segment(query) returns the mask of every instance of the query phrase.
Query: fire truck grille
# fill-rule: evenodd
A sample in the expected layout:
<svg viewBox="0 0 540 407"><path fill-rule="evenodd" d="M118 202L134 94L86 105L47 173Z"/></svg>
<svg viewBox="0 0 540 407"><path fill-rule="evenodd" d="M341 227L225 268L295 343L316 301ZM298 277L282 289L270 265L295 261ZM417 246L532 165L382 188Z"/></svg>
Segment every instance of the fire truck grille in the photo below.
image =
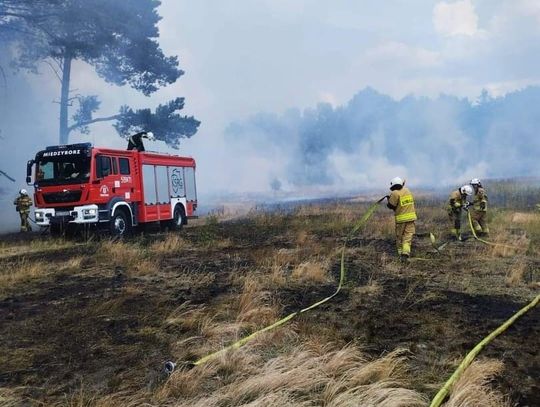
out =
<svg viewBox="0 0 540 407"><path fill-rule="evenodd" d="M46 203L59 203L78 202L81 197L82 191L69 191L67 192L59 192L43 194L43 198Z"/></svg>

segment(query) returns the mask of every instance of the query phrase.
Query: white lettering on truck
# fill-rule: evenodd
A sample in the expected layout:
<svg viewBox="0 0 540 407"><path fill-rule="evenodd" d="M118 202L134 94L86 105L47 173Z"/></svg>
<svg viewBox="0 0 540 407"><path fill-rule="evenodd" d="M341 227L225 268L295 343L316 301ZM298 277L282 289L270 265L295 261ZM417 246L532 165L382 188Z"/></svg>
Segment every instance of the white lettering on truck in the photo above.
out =
<svg viewBox="0 0 540 407"><path fill-rule="evenodd" d="M62 150L56 151L44 152L42 156L45 157L61 156L66 155L72 155L81 154L81 150L79 149L76 149L72 150Z"/></svg>

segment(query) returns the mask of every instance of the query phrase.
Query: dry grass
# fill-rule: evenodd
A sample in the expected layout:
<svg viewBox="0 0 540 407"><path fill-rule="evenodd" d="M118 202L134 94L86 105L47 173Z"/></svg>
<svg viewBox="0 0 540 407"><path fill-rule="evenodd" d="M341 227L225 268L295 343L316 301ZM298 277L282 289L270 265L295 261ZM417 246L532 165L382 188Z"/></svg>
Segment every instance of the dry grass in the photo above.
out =
<svg viewBox="0 0 540 407"><path fill-rule="evenodd" d="M167 253L174 254L176 253L187 245L183 240L176 235L169 234L164 240L154 242L148 247L141 242L113 241L106 241L101 243L98 250L98 255L96 259L96 263L101 265L108 264L114 267L120 267L125 270L129 276L150 276L157 275L161 269L160 258Z"/></svg>
<svg viewBox="0 0 540 407"><path fill-rule="evenodd" d="M118 265L129 270L134 268L143 259L145 254L138 244L129 243L125 241L105 241L101 243L97 253L99 257L95 260L100 263Z"/></svg>
<svg viewBox="0 0 540 407"><path fill-rule="evenodd" d="M24 258L14 263L13 263L0 272L0 293L6 290L8 290L19 284L42 277L50 273L50 270L38 262L33 262Z"/></svg>
<svg viewBox="0 0 540 407"><path fill-rule="evenodd" d="M24 283L34 280L38 280L50 275L57 273L70 273L79 272L84 259L82 256L77 256L56 264L52 268L50 263L48 264L38 261L29 260L25 258L7 264L4 269L0 271L0 293L4 292Z"/></svg>
<svg viewBox="0 0 540 407"><path fill-rule="evenodd" d="M74 243L63 239L47 238L43 238L41 239L36 239L29 242L24 241L8 242L0 242L0 259L16 255L25 254L32 254L41 253L45 254L56 251L61 251L64 249L72 248L75 246L83 246L83 243L74 244Z"/></svg>
<svg viewBox="0 0 540 407"><path fill-rule="evenodd" d="M524 276L527 270L527 263L522 260L515 263L513 267L506 271L506 280L505 282L507 286L516 286L523 282Z"/></svg>
<svg viewBox="0 0 540 407"><path fill-rule="evenodd" d="M165 325L170 326L178 326L184 329L189 330L193 330L199 327L201 321L205 312L204 306L199 305L195 306L190 304L189 302L185 302L175 309L165 320Z"/></svg>
<svg viewBox="0 0 540 407"><path fill-rule="evenodd" d="M17 407L21 405L21 401L15 390L10 388L0 388L0 405L3 407Z"/></svg>
<svg viewBox="0 0 540 407"><path fill-rule="evenodd" d="M149 248L150 253L155 254L169 254L167 255L175 254L180 251L189 247L191 245L178 234L170 233L166 235L165 239L156 241L151 244Z"/></svg>
<svg viewBox="0 0 540 407"><path fill-rule="evenodd" d="M370 362L354 345L336 349L330 344L308 343L290 352L263 362L243 351L238 353L242 358L234 359L233 354L212 362L211 366L217 371L227 371L230 379L225 385L219 385L205 395L195 397L191 386L208 388L200 380L209 370L198 375L188 375L195 378L192 383L186 382L186 372L178 373L183 380L181 385L183 396L192 395L190 399L185 399L174 406L253 406L274 405L265 403L280 402L284 405L325 406L426 406L426 399L421 395L406 388L406 361L403 351L397 351ZM179 378L171 378L174 382L165 386L172 389ZM209 382L211 376L203 380Z"/></svg>
<svg viewBox="0 0 540 407"><path fill-rule="evenodd" d="M304 229L303 229L296 232L295 240L297 245L299 246L304 245L311 241L312 241L313 237L309 234L309 232Z"/></svg>
<svg viewBox="0 0 540 407"><path fill-rule="evenodd" d="M531 243L530 233L523 227L534 223L527 214L504 212L501 213L497 212L490 224L490 236L481 238L497 245L489 247L489 254L493 257L502 257L500 258L512 257L518 254L523 254L528 250Z"/></svg>
<svg viewBox="0 0 540 407"><path fill-rule="evenodd" d="M395 233L395 223L393 214L389 210L388 213L381 212L375 215L375 219L370 223L370 227L365 229L362 234L364 237L375 238L390 239L394 239Z"/></svg>
<svg viewBox="0 0 540 407"><path fill-rule="evenodd" d="M118 407L116 406L129 407L152 406L145 401L148 399L148 395L143 392L134 394L129 392L119 392L113 395L100 396L100 395L89 392L81 385L77 390L68 396L65 396L65 399L55 404L45 404L52 407Z"/></svg>
<svg viewBox="0 0 540 407"><path fill-rule="evenodd" d="M315 242L306 242L305 245L297 248L287 249L283 248L272 252L264 251L253 253L254 260L261 272L258 276L260 284L265 287L274 289L296 283L309 283L318 284L330 281L329 270L330 262L334 258L329 254L330 250Z"/></svg>
<svg viewBox="0 0 540 407"><path fill-rule="evenodd" d="M503 366L502 362L494 360L486 360L482 361L476 361L471 364L454 386L451 392L448 402L444 404L444 407L510 407L511 405L504 396L490 387L490 384L494 377L501 373Z"/></svg>
<svg viewBox="0 0 540 407"><path fill-rule="evenodd" d="M496 235L492 235L489 237L483 239L496 244L490 247L490 253L492 257L499 257L503 258L512 257L518 254L523 253L528 249L530 241L525 234L513 235L506 231L502 231Z"/></svg>
<svg viewBox="0 0 540 407"><path fill-rule="evenodd" d="M513 214L511 219L512 223L521 225L528 224L535 221L538 216L538 214L532 213L528 213L518 212Z"/></svg>
<svg viewBox="0 0 540 407"><path fill-rule="evenodd" d="M295 280L303 282L324 283L329 281L329 261L320 259L321 260L316 260L303 262L298 265L293 271L291 277Z"/></svg>
<svg viewBox="0 0 540 407"><path fill-rule="evenodd" d="M233 244L232 240L228 238L223 238L225 239L220 239L216 241L212 244L212 248L217 249L221 249L219 250L230 248L234 245Z"/></svg>
<svg viewBox="0 0 540 407"><path fill-rule="evenodd" d="M134 265L134 266L129 274L133 276L147 276L158 275L160 268L160 264L159 260L155 259L141 259L138 263Z"/></svg>
<svg viewBox="0 0 540 407"><path fill-rule="evenodd" d="M255 278L249 277L245 277L243 290L237 300L238 308L237 322L254 324L258 325L270 323L278 318L278 310L271 303L270 293L263 290L263 288Z"/></svg>
<svg viewBox="0 0 540 407"><path fill-rule="evenodd" d="M215 370L211 365L205 364L205 365L198 367L192 369L188 367L181 367L174 372L164 385L155 394L156 401L163 402L168 399L179 399L196 396L203 388L204 382L208 380L209 376L215 374Z"/></svg>
<svg viewBox="0 0 540 407"><path fill-rule="evenodd" d="M287 284L287 280L286 276L287 272L287 268L284 267L278 264L273 264L271 267L270 272L267 278L268 280L268 285L272 287L282 287Z"/></svg>
<svg viewBox="0 0 540 407"><path fill-rule="evenodd" d="M133 286L125 286L122 290L120 295L98 302L93 308L89 309L88 315L93 315L99 317L107 316L111 316L121 314L126 311L126 303L133 299L143 295L143 291L142 288Z"/></svg>
<svg viewBox="0 0 540 407"><path fill-rule="evenodd" d="M82 256L75 256L62 263L59 267L60 272L61 271L80 271L82 266L83 262L86 259Z"/></svg>

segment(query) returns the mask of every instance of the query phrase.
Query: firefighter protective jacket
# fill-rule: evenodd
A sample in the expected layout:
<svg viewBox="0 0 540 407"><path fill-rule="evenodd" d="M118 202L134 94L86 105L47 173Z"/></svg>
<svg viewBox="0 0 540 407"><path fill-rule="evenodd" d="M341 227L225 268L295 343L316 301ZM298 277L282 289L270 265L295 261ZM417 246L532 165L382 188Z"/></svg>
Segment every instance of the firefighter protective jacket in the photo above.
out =
<svg viewBox="0 0 540 407"><path fill-rule="evenodd" d="M14 205L16 205L16 210L19 212L29 212L30 208L33 204L32 199L27 195L21 195L16 198L14 202Z"/></svg>
<svg viewBox="0 0 540 407"><path fill-rule="evenodd" d="M485 191L482 187L479 187L475 195L473 203L473 207L475 211L480 212L486 212L487 210L487 205L488 199L487 195Z"/></svg>
<svg viewBox="0 0 540 407"><path fill-rule="evenodd" d="M464 203L463 200L464 202L462 195L459 190L454 190L451 194L449 198L448 211L456 213L457 212L459 213Z"/></svg>
<svg viewBox="0 0 540 407"><path fill-rule="evenodd" d="M395 215L395 219L396 223L402 223L406 222L415 221L417 217L415 210L414 200L413 196L411 192L408 188L404 187L401 189L392 191L390 196L387 202L394 208Z"/></svg>

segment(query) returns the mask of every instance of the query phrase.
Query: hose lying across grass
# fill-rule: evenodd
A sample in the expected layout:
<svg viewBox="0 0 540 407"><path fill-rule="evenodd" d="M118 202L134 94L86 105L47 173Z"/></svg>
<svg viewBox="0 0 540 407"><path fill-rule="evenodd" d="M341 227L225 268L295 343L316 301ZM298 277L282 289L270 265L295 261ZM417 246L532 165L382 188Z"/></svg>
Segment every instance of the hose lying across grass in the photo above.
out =
<svg viewBox="0 0 540 407"><path fill-rule="evenodd" d="M430 407L439 407L443 402L447 396L451 388L457 381L470 364L485 346L498 336L504 332L519 318L540 303L540 295L537 295L531 302L516 313L504 323L478 343L466 356L452 375L432 400ZM473 235L475 239L485 244L493 246L501 246L515 249L519 249L519 247L496 243L489 242L478 237L474 228L470 212L468 212L468 220Z"/></svg>
<svg viewBox="0 0 540 407"><path fill-rule="evenodd" d="M311 310L327 302L336 296L341 290L345 281L346 274L345 263L345 253L348 241L371 217L384 197L369 206L367 211L346 236L344 243L341 250L340 273L339 282L335 292L331 295L315 303L308 307L292 313L270 325L263 328L213 353L207 355L190 364L194 366L203 364L217 357L230 350L237 349L261 334L274 329L286 323L301 314ZM484 347L501 334L509 327L520 317L533 308L540 302L540 294L534 300L515 314L503 324L487 336L470 351L452 375L434 398L430 407L439 407L443 402L447 396L451 388ZM168 361L165 365L165 370L170 374L175 369L176 363ZM487 244L499 245L481 240L477 237L473 227L471 217L469 212L469 221L475 238ZM433 241L433 235L429 234Z"/></svg>
<svg viewBox="0 0 540 407"><path fill-rule="evenodd" d="M439 407L447 396L451 388L457 381L462 374L484 347L501 334L509 327L520 317L540 303L540 293L534 300L520 310L495 330L487 336L472 349L466 356L452 375L441 389L432 400L430 407Z"/></svg>
<svg viewBox="0 0 540 407"><path fill-rule="evenodd" d="M286 323L301 314L311 310L327 302L336 296L341 290L344 283L346 274L345 263L345 253L347 244L349 240L370 218L376 210L379 204L385 198L383 197L369 207L367 211L347 235L341 251L341 255L340 276L338 285L335 292L331 295L315 303L308 307L292 313L270 325L263 328L215 352L205 356L199 359L191 364L195 366L200 365L230 350L239 348L262 333L272 330ZM166 370L171 371L174 369L175 364L171 362L167 362L166 366Z"/></svg>
<svg viewBox="0 0 540 407"><path fill-rule="evenodd" d="M487 245L505 247L513 249L521 249L521 247L514 246L500 243L496 243L490 242L480 238L476 233L476 231L473 224L471 214L469 210L467 213L470 228L475 239Z"/></svg>

